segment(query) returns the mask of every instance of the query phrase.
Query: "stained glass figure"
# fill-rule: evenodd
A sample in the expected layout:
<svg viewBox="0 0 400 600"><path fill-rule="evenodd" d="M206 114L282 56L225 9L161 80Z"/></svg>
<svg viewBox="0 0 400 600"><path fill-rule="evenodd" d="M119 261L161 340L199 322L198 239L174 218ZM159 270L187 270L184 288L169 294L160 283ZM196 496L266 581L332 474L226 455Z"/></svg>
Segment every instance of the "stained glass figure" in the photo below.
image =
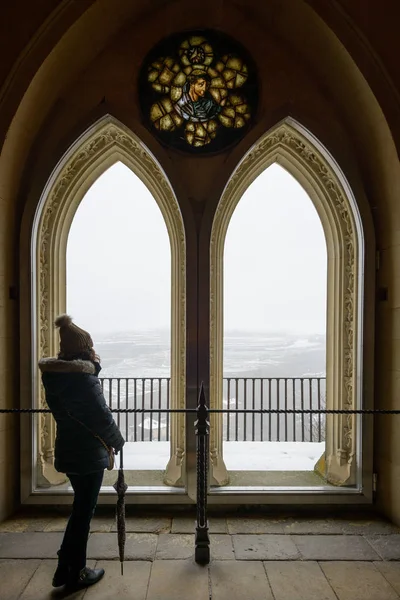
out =
<svg viewBox="0 0 400 600"><path fill-rule="evenodd" d="M257 81L251 59L241 47L231 39L216 32L199 32L176 34L158 44L146 59L141 72L140 88L142 111L147 124L163 143L182 150L201 152L218 152L241 138L250 126L256 110L257 92Z"/></svg>

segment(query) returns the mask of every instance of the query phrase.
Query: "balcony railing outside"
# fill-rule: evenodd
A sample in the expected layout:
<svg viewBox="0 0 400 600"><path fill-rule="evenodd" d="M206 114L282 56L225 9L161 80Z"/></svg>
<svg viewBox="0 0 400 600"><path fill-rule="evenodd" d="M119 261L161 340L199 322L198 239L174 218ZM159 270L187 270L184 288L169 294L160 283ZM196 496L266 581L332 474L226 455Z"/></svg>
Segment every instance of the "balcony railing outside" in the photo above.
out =
<svg viewBox="0 0 400 600"><path fill-rule="evenodd" d="M321 377L304 377L300 378L224 378L223 385L223 407L229 410L246 409L323 409L326 405L326 379ZM264 414L224 413L223 418L224 441L278 441L320 442L325 440L325 415L318 414L314 415L277 414L269 413Z"/></svg>
<svg viewBox="0 0 400 600"><path fill-rule="evenodd" d="M232 412L239 409L322 409L326 408L326 379L322 377L278 378L239 378L233 377L223 379L223 408L233 411L223 415L223 431L224 441L269 441L320 442L325 441L325 415L317 414L251 414ZM162 413L161 410L170 408L170 378L100 378L106 400L110 408L145 408L160 409L160 413L144 414L116 414L115 419L127 441L170 441L170 427L169 414Z"/></svg>
<svg viewBox="0 0 400 600"><path fill-rule="evenodd" d="M170 409L170 378L100 378L105 398L110 408L145 408ZM143 441L169 441L170 435L170 425L169 414L160 412L149 414L142 413L124 414L116 413L114 417L126 441L130 442Z"/></svg>

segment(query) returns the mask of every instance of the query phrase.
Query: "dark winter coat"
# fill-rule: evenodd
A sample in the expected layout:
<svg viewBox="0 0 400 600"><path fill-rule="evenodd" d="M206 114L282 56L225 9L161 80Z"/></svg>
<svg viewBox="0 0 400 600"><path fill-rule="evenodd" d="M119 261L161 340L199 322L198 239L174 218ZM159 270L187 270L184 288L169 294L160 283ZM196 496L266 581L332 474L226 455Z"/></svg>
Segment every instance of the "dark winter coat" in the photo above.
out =
<svg viewBox="0 0 400 600"><path fill-rule="evenodd" d="M53 358L47 358L39 361L39 367L42 372L42 379L46 393L46 401L57 423L57 431L55 445L55 467L57 471L64 473L85 474L106 468L108 464L108 451L96 437L75 419L81 421L95 434L101 437L107 445L119 451L125 443L120 431L113 418L104 398L100 382L97 375L100 370L99 365L86 360L78 360L66 361Z"/></svg>

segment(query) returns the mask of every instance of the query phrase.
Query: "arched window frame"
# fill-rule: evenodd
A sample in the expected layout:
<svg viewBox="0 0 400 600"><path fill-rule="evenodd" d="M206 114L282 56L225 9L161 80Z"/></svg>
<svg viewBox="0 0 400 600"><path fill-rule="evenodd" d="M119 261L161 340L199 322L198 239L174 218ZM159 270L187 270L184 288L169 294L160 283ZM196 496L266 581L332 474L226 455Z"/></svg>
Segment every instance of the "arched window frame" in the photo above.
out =
<svg viewBox="0 0 400 600"><path fill-rule="evenodd" d="M39 408L46 407L44 393L37 371L37 361L42 357L55 355L58 350L57 332L53 326L54 316L66 311L66 253L69 230L77 208L90 187L109 167L120 161L131 170L146 186L158 204L167 227L171 248L171 408L185 408L186 330L186 249L184 227L181 212L171 185L159 164L149 151L131 131L111 116L107 115L96 123L77 140L62 158L49 179L37 208L33 224L31 249L32 263L32 308L31 321L33 326L32 345L32 406ZM66 477L56 472L53 465L54 455L55 423L49 414L41 414L36 421L32 447L38 471L38 483L44 487L61 484ZM185 426L183 414L171 414L171 453L164 480L169 486L184 486ZM30 492L26 488L24 496Z"/></svg>
<svg viewBox="0 0 400 600"><path fill-rule="evenodd" d="M210 245L210 396L212 408L222 408L223 356L223 268L225 239L231 216L245 191L258 176L273 163L278 163L294 176L311 198L321 220L327 244L328 267L327 304L327 408L354 409L371 405L373 383L370 374L363 371L363 363L373 360L373 345L363 346L364 317L364 294L367 287L364 280L365 243L362 221L355 197L343 174L334 159L312 134L293 119L288 118L261 137L236 167L223 192L214 217ZM327 481L333 485L362 487L362 418L352 415L329 415L327 419L326 467ZM212 413L210 447L213 483L222 486L229 482L229 475L224 465L222 451L222 417ZM373 298L368 294L369 311L373 310Z"/></svg>

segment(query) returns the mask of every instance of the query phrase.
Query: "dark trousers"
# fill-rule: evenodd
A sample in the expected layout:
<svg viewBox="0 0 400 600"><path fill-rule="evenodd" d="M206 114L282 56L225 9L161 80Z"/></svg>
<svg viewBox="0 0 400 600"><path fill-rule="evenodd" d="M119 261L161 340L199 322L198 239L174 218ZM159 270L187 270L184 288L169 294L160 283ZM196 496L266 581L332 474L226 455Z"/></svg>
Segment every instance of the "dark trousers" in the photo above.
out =
<svg viewBox="0 0 400 600"><path fill-rule="evenodd" d="M59 554L59 563L66 566L69 566L72 572L78 572L86 566L86 552L91 520L94 513L105 470L103 470L83 475L67 474L74 490L74 498L72 511L65 531Z"/></svg>

